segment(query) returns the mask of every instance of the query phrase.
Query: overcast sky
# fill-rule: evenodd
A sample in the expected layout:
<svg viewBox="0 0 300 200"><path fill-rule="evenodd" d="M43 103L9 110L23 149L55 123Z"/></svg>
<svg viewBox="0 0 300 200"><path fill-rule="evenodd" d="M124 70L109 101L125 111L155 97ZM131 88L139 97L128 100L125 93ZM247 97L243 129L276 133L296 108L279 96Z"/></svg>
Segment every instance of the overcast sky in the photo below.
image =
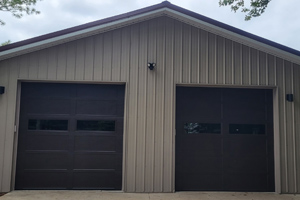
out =
<svg viewBox="0 0 300 200"><path fill-rule="evenodd" d="M37 3L36 7L42 14L36 15L25 16L21 19L14 18L10 13L0 12L0 19L6 22L6 26L0 26L0 43L9 40L16 42L56 31L94 21L142 8L162 2L162 0L44 0ZM300 6L300 0L272 0L262 17L254 18L250 21L244 21L244 13L232 13L229 7L219 7L218 0L168 0L173 4L198 13L205 16L227 24L259 36L295 49L300 51L300 14L299 10Z"/></svg>

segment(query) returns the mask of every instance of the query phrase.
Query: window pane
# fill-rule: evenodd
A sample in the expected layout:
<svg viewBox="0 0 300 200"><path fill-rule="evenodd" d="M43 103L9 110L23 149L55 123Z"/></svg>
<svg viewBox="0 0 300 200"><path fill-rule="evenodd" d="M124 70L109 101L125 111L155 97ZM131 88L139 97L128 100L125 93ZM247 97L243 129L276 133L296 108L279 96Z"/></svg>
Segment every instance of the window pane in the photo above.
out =
<svg viewBox="0 0 300 200"><path fill-rule="evenodd" d="M115 121L97 120L78 120L77 123L77 130L92 131L115 131Z"/></svg>
<svg viewBox="0 0 300 200"><path fill-rule="evenodd" d="M45 120L29 119L28 124L28 130L68 130L68 120Z"/></svg>
<svg viewBox="0 0 300 200"><path fill-rule="evenodd" d="M184 128L187 134L194 134L205 133L220 134L221 132L221 124L217 124L203 123L185 123L184 126Z"/></svg>
<svg viewBox="0 0 300 200"><path fill-rule="evenodd" d="M265 125L263 124L230 124L229 127L229 133L232 134L256 134L260 135L265 134Z"/></svg>

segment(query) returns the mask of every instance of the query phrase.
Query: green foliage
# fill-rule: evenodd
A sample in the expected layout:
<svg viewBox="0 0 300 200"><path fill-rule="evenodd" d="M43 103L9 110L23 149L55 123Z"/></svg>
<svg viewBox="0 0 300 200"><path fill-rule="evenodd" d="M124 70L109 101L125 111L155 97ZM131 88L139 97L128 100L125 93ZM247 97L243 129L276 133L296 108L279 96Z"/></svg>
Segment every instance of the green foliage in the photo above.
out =
<svg viewBox="0 0 300 200"><path fill-rule="evenodd" d="M41 13L32 7L38 2L36 1L42 1L40 0L0 0L0 11L4 11L11 12L14 17L19 18L23 17L24 14L28 14L29 15L33 14L37 14ZM0 25L4 25L5 23L4 21L0 19Z"/></svg>
<svg viewBox="0 0 300 200"><path fill-rule="evenodd" d="M250 1L250 5L249 7L245 7L245 3L244 0L219 0L219 5L222 6L226 6L230 5L231 6L231 10L235 12L241 9L241 13L242 12L246 13L245 18L246 21L250 20L252 17L256 17L260 16L264 12L271 0L252 0Z"/></svg>
<svg viewBox="0 0 300 200"><path fill-rule="evenodd" d="M4 46L10 44L12 42L9 40L3 43L2 42L0 46Z"/></svg>

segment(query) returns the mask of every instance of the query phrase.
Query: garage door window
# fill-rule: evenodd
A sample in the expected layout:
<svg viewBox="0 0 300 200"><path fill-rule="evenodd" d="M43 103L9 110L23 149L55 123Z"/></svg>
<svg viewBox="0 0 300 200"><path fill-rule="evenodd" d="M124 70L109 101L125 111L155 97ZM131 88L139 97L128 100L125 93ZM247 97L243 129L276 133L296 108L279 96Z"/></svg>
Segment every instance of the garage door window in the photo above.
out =
<svg viewBox="0 0 300 200"><path fill-rule="evenodd" d="M115 121L101 120L78 120L77 123L77 130L82 131L115 131Z"/></svg>
<svg viewBox="0 0 300 200"><path fill-rule="evenodd" d="M68 129L68 120L52 120L34 119L29 119L28 124L28 130L50 130L67 131Z"/></svg>
<svg viewBox="0 0 300 200"><path fill-rule="evenodd" d="M185 123L184 126L185 132L188 134L198 134L205 133L220 134L221 132L221 124L205 123Z"/></svg>
<svg viewBox="0 0 300 200"><path fill-rule="evenodd" d="M229 124L229 133L232 134L248 134L261 135L265 134L265 125L263 124Z"/></svg>

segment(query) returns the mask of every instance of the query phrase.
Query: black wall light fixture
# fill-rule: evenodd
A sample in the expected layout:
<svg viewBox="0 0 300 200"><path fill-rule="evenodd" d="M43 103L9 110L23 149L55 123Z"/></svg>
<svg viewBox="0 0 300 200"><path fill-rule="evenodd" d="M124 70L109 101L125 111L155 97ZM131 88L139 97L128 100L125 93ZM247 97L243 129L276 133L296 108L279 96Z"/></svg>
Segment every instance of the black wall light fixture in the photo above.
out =
<svg viewBox="0 0 300 200"><path fill-rule="evenodd" d="M156 63L148 63L148 68L151 70L153 70L156 65Z"/></svg>
<svg viewBox="0 0 300 200"><path fill-rule="evenodd" d="M5 90L5 87L4 86L0 86L0 94L4 94Z"/></svg>
<svg viewBox="0 0 300 200"><path fill-rule="evenodd" d="M293 102L294 98L293 99L293 94L287 94L286 96L286 100L289 102Z"/></svg>

